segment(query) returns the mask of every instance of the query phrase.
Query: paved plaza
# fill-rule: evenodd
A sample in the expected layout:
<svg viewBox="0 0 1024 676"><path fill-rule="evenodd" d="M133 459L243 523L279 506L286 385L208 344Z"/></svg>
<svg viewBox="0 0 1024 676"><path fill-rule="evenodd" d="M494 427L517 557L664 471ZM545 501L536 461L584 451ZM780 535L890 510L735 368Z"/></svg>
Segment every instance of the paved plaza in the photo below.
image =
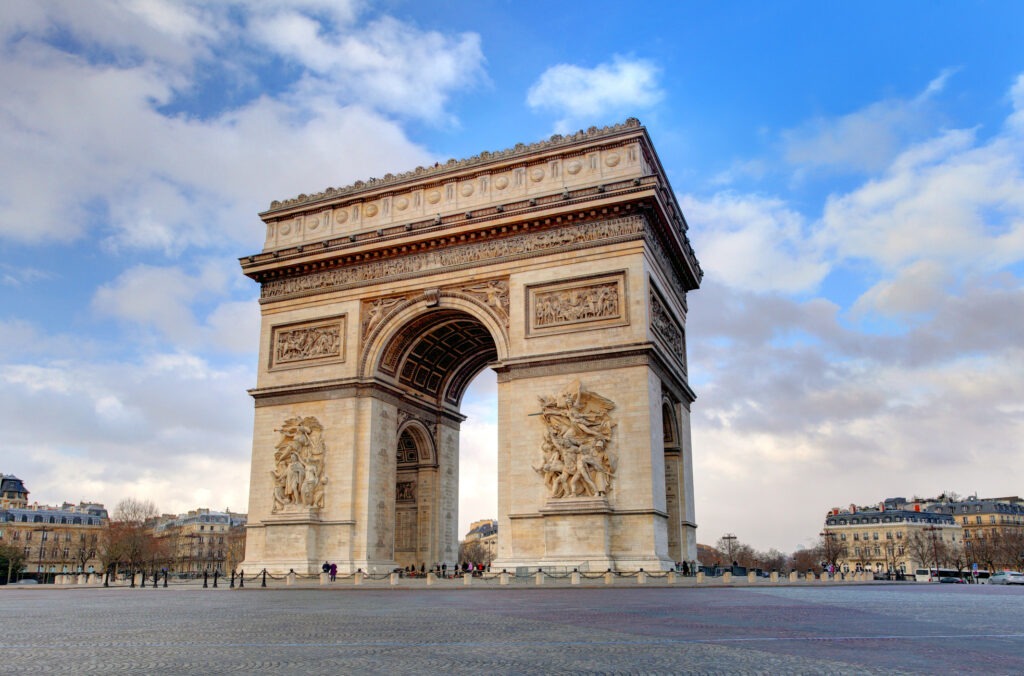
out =
<svg viewBox="0 0 1024 676"><path fill-rule="evenodd" d="M54 673L214 674L219 673L372 674L753 673L945 673L1024 674L1024 588L903 583L854 586L691 587L516 587L428 588L424 586L366 587L207 589L0 588L5 617L0 638L0 672L7 674Z"/></svg>

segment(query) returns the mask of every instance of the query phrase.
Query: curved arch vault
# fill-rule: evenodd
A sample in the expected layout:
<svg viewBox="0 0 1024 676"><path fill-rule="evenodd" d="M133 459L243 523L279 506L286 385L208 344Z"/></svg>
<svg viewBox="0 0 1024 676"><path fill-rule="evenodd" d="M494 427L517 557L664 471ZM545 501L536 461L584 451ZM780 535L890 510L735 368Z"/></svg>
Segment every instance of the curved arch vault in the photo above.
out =
<svg viewBox="0 0 1024 676"><path fill-rule="evenodd" d="M694 396L687 383L685 345L686 294L698 287L702 273L685 233L687 227L644 128L633 121L578 134L273 204L262 216L268 234L263 252L241 259L244 273L261 284L262 319L251 481L245 568L316 573L325 559L344 571L383 571L398 566L457 562L459 405L471 380L486 367L498 373L498 568L569 566L584 569L654 570L696 557L689 416Z"/></svg>

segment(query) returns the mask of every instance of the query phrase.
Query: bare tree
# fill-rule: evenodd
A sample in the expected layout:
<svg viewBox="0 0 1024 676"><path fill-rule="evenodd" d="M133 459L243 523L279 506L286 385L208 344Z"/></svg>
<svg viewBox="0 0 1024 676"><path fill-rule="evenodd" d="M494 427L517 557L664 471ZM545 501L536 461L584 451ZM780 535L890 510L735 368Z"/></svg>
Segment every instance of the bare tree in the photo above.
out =
<svg viewBox="0 0 1024 676"><path fill-rule="evenodd" d="M821 560L824 566L831 566L833 571L837 571L846 551L846 547L842 543L836 533L826 530L820 534L817 548L821 555Z"/></svg>
<svg viewBox="0 0 1024 676"><path fill-rule="evenodd" d="M789 557L773 547L766 552L759 552L757 555L761 568L771 571L781 571L785 569L789 561Z"/></svg>
<svg viewBox="0 0 1024 676"><path fill-rule="evenodd" d="M147 521L160 514L152 501L133 498L125 498L118 503L113 512L101 551L101 558L107 571L122 568L133 574L158 555L159 549L152 534L147 531Z"/></svg>
<svg viewBox="0 0 1024 676"><path fill-rule="evenodd" d="M459 560L465 562L477 564L489 565L495 557L490 549L477 540L461 542L459 549Z"/></svg>
<svg viewBox="0 0 1024 676"><path fill-rule="evenodd" d="M792 554L790 558L792 570L803 571L811 570L817 572L821 572L820 562L824 559L820 545L812 548L799 549Z"/></svg>

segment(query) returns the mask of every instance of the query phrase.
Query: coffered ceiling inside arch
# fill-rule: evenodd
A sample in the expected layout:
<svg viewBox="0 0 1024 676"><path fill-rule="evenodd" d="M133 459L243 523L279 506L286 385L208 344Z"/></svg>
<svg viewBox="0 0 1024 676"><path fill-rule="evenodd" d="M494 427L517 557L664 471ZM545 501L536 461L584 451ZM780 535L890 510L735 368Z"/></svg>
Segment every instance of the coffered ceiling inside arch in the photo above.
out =
<svg viewBox="0 0 1024 676"><path fill-rule="evenodd" d="M448 404L458 406L465 391L472 379L489 364L497 361L497 351L493 337L481 322L464 313L453 311L440 311L426 316L411 324L394 339L401 345L401 355L397 371L399 384Z"/></svg>

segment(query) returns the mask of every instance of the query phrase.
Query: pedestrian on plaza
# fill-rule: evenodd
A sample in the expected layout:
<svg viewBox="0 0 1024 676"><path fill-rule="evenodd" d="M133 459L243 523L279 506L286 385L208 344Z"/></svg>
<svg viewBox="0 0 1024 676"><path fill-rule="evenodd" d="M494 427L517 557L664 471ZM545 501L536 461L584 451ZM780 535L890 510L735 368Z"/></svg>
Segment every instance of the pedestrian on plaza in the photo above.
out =
<svg viewBox="0 0 1024 676"><path fill-rule="evenodd" d="M447 566L446 562L442 563L441 567L442 573L442 577L446 578L447 576Z"/></svg>
<svg viewBox="0 0 1024 676"><path fill-rule="evenodd" d="M328 573L330 569L330 564L326 561L325 561L322 566L322 572L324 573Z"/></svg>
<svg viewBox="0 0 1024 676"><path fill-rule="evenodd" d="M690 571L688 562L683 560L682 565L682 574L685 576L689 576Z"/></svg>
<svg viewBox="0 0 1024 676"><path fill-rule="evenodd" d="M334 582L336 580L337 570L337 564L332 562L329 566L329 573L331 582Z"/></svg>

